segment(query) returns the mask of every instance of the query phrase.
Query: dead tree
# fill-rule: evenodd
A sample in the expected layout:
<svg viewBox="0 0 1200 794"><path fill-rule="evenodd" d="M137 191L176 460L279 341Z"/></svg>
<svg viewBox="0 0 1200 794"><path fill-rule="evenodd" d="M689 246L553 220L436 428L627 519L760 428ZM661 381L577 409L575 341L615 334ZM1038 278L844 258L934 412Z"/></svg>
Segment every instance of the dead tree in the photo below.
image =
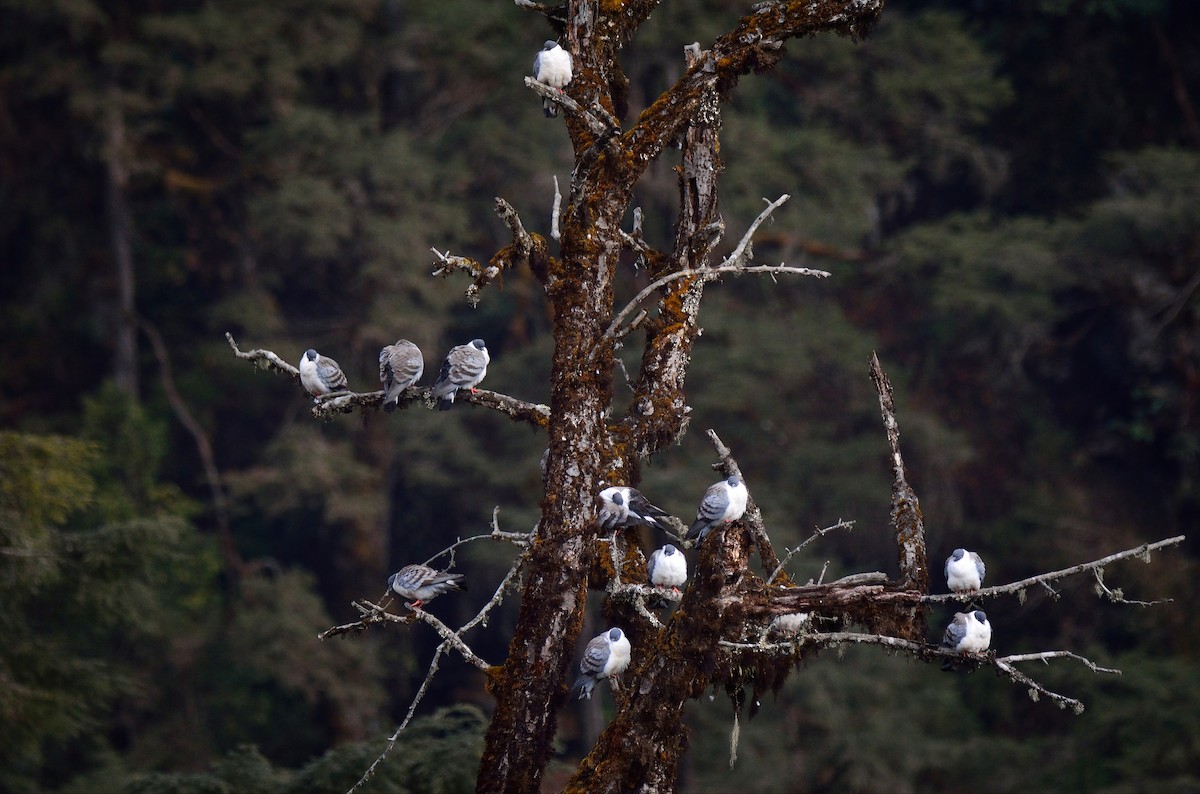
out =
<svg viewBox="0 0 1200 794"><path fill-rule="evenodd" d="M746 516L704 543L682 601L664 622L646 608L645 561L638 545L599 532L595 496L606 484L637 484L641 463L688 431L686 380L705 285L726 275L765 272L822 277L826 273L802 268L754 265L751 242L756 229L787 196L771 201L723 260L713 257L726 232L718 201L722 108L743 75L770 70L783 55L786 40L829 31L853 37L865 36L882 11L884 0L827 0L759 3L707 49L685 47L686 72L630 124L620 118L628 82L616 57L659 3L576 0L556 7L520 0L515 4L543 16L574 60L574 77L565 94L527 78L529 89L560 104L576 161L564 207L556 194L549 237L530 231L507 201L496 199L496 210L513 238L486 262L435 251L438 275L469 274L468 300L475 304L507 269L527 264L541 284L555 321L550 405L538 405L483 390L459 398L548 430L541 518L530 534L494 530L477 538L516 543L521 553L487 606L468 624L454 630L427 614L388 610L388 602L359 601L360 621L329 629L323 636L364 630L376 624L425 622L443 638L416 699L388 747L398 742L444 652L453 649L485 673L496 705L486 736L478 791L538 791L576 662L575 649L589 595L601 591L608 624L624 627L634 647L632 662L614 693L618 712L568 784L569 791L672 791L688 734L680 728L687 702L712 688L760 693L778 686L806 656L823 647L856 643L883 645L931 662L949 654L928 640L929 570L920 505L906 478L890 385L877 359L871 363L893 467L891 530L896 542L899 578L869 572L830 583L795 584L772 546L764 519L751 500ZM643 237L638 212L631 212L632 192L649 164L666 154L678 158L679 209L669 250L658 250ZM463 639L519 581L519 618L503 664L488 664ZM643 353L628 405L614 404L616 352L634 330L645 335ZM613 305L618 264L632 255L649 274L650 284L623 308ZM1066 706L1082 708L1076 701L1048 691L1012 667L1015 662L1073 654L1055 651L1030 656L974 660ZM1012 593L1074 573L1099 572L1103 564L1181 541L1176 538L976 595ZM312 408L317 417L379 406L383 393L331 395ZM241 352L230 337L236 355L297 378L296 370L269 351ZM722 474L741 474L733 453L710 431ZM770 576L764 580L748 566L755 553ZM413 388L401 400L428 400L427 390ZM806 615L781 632L779 617Z"/></svg>

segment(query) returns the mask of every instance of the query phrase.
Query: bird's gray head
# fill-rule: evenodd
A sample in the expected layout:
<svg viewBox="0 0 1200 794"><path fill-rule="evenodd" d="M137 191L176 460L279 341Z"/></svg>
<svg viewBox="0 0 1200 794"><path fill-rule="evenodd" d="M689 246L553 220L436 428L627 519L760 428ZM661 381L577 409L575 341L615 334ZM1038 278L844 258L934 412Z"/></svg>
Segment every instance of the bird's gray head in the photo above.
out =
<svg viewBox="0 0 1200 794"><path fill-rule="evenodd" d="M624 504L624 497L619 491L612 494L611 501L616 505L620 506Z"/></svg>
<svg viewBox="0 0 1200 794"><path fill-rule="evenodd" d="M663 553L667 556L671 556L677 553L677 549L671 544L666 544L663 548Z"/></svg>
<svg viewBox="0 0 1200 794"><path fill-rule="evenodd" d="M546 40L543 45L543 50L551 50L558 46L557 42L550 40Z"/></svg>
<svg viewBox="0 0 1200 794"><path fill-rule="evenodd" d="M983 610L974 610L973 614L976 620L981 624L987 621L987 616Z"/></svg>
<svg viewBox="0 0 1200 794"><path fill-rule="evenodd" d="M608 637L609 641L614 643L620 641L623 635L622 630L618 628L612 628L608 633Z"/></svg>
<svg viewBox="0 0 1200 794"><path fill-rule="evenodd" d="M304 357L311 361L316 361L318 357L318 353L313 349L309 349L305 351Z"/></svg>
<svg viewBox="0 0 1200 794"><path fill-rule="evenodd" d="M474 347L480 350L485 350L485 345L484 340L480 339L474 339L471 343Z"/></svg>
<svg viewBox="0 0 1200 794"><path fill-rule="evenodd" d="M741 483L740 479L736 476L731 476L726 480L726 484L731 487L736 487Z"/></svg>
<svg viewBox="0 0 1200 794"><path fill-rule="evenodd" d="M957 561L963 558L966 554L966 550L962 548L959 548L954 550L951 556L952 560Z"/></svg>

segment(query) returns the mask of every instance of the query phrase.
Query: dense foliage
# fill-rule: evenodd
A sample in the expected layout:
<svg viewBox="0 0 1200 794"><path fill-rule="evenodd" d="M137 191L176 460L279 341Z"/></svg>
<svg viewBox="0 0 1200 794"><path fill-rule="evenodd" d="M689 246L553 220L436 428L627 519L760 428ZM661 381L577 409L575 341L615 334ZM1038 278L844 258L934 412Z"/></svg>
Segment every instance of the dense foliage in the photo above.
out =
<svg viewBox="0 0 1200 794"><path fill-rule="evenodd" d="M493 355L487 387L544 403L550 338L531 275L514 272L471 311L458 283L433 280L431 247L486 258L506 234L490 209L497 194L546 231L555 173L564 181L571 157L560 123L547 121L519 79L547 32L544 21L503 2L342 0L177 3L1 0L0 333L5 338L0 408L0 788L11 791L345 791L376 755L412 696L433 640L419 627L321 644L315 633L348 615L348 600L382 594L387 573L486 527L497 504L504 528L525 530L536 518L544 437L469 407L438 415L417 409L316 424L299 389L235 362L222 334L294 357L310 345L340 360L355 387L374 388L377 349L403 335L423 348L429 370L449 346L484 336ZM933 559L962 544L986 554L990 582L1004 582L1194 528L1200 515L1200 129L1191 93L1200 83L1200 10L1181 0L1047 0L975 5L895 0L868 40L800 39L771 75L743 80L723 129L723 211L734 241L769 196L794 195L754 245L760 261L822 266L835 276L820 284L741 280L711 287L688 383L693 429L715 428L732 444L779 546L844 517L859 523L795 559L797 577L891 569L886 449L865 361L877 349L897 386L909 469L924 507ZM979 789L1184 790L1200 786L1200 693L1190 675L1200 652L1185 601L1136 612L1100 602L1078 581L1056 602L1032 593L1030 608L990 607L998 647L1011 652L1069 646L1126 672L1115 680L1064 667L1045 676L1090 705L1083 717L1062 714L987 676L951 677L867 651L813 661L745 723L737 768L727 770L728 700L696 706L687 790L960 790L966 773ZM377 791L455 791L471 786L489 700L474 669L448 658L418 722L373 785ZM724 29L743 3L664 3L627 58L631 117L682 71L681 46ZM694 432L645 470L642 489L685 520L710 477L708 444ZM1194 539L1181 554L1108 572L1134 597L1187 596L1196 570ZM466 549L458 563L480 587L432 607L452 619L473 612L511 561L504 548ZM667 159L640 186L647 239L667 240L677 197ZM212 448L228 497L215 508L199 448L170 393L176 389ZM122 222L131 230L136 315L122 307L116 238ZM491 661L503 658L514 607L503 606L475 650ZM584 710L562 722L564 764L582 751L596 716ZM132 327L140 341L132 372L114 351L114 339ZM617 302L646 283L626 267Z"/></svg>

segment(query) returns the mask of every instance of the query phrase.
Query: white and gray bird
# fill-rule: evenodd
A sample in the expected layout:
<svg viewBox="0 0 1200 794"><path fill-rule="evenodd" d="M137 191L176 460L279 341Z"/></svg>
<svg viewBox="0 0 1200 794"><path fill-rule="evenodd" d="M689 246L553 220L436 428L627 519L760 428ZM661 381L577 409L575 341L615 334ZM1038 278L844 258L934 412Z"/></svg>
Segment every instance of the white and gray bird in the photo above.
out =
<svg viewBox="0 0 1200 794"><path fill-rule="evenodd" d="M985 574L985 566L979 554L958 547L946 561L944 569L948 587L954 593L977 592L982 586Z"/></svg>
<svg viewBox="0 0 1200 794"><path fill-rule="evenodd" d="M533 75L536 80L557 89L561 92L572 80L572 56L555 41L547 40L535 57L533 68ZM544 115L549 118L557 116L557 106L550 98L543 98Z"/></svg>
<svg viewBox="0 0 1200 794"><path fill-rule="evenodd" d="M578 699L590 699L592 691L598 681L620 675L629 666L631 647L628 639L620 628L614 627L592 639L587 645L580 666L581 673L571 688L579 691Z"/></svg>
<svg viewBox="0 0 1200 794"><path fill-rule="evenodd" d="M696 519L687 532L686 539L701 542L710 531L720 525L725 525L741 518L746 509L748 492L743 482L737 476L731 476L727 479L714 484L708 488L699 506Z"/></svg>
<svg viewBox="0 0 1200 794"><path fill-rule="evenodd" d="M445 593L453 591L466 591L465 574L458 573L440 572L426 565L420 564L413 564L404 567L389 577L388 585L390 590L400 597L412 601L408 606L418 610L427 602Z"/></svg>
<svg viewBox="0 0 1200 794"><path fill-rule="evenodd" d="M987 651L990 646L992 630L986 615L981 609L965 613L956 613L944 633L941 648L963 654L977 655ZM953 659L943 659L941 669L945 671L956 669L957 666Z"/></svg>
<svg viewBox="0 0 1200 794"><path fill-rule="evenodd" d="M331 358L321 355L315 349L307 349L303 355L298 368L302 385L314 397L320 396L347 390L347 380L345 375L337 362Z"/></svg>
<svg viewBox="0 0 1200 794"><path fill-rule="evenodd" d="M474 388L485 378L490 357L483 339L476 339L469 343L453 347L446 356L432 390L432 397L439 402L439 410L449 410L459 389L467 389L474 393Z"/></svg>
<svg viewBox="0 0 1200 794"><path fill-rule="evenodd" d="M598 515L601 528L607 530L630 527L639 525L666 530L667 526L658 519L670 515L665 511L649 502L643 494L635 488L622 486L614 486L603 489L598 496L600 506Z"/></svg>
<svg viewBox="0 0 1200 794"><path fill-rule="evenodd" d="M647 565L648 576L651 584L657 587L670 587L673 591L678 592L678 588L684 585L687 579L687 563L684 554L671 544L667 544L652 553Z"/></svg>
<svg viewBox="0 0 1200 794"><path fill-rule="evenodd" d="M390 413L398 407L400 395L408 388L416 384L423 374L424 360L420 349L413 343L405 339L400 339L394 344L383 347L379 354L379 377L384 390L383 407L386 412Z"/></svg>

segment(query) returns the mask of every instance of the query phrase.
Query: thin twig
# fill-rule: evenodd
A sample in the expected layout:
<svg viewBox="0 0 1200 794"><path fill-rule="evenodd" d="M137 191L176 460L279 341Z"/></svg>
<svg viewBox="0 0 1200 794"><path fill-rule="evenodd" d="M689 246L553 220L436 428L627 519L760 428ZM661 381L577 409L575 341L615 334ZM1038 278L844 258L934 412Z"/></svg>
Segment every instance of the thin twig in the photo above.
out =
<svg viewBox="0 0 1200 794"><path fill-rule="evenodd" d="M1092 572L1096 580L1096 590L1098 595L1102 595L1113 603L1147 607L1163 603L1169 603L1175 600L1170 598L1148 601L1125 599L1121 588L1110 589L1103 581L1104 569L1097 567Z"/></svg>
<svg viewBox="0 0 1200 794"><path fill-rule="evenodd" d="M719 279L723 275L732 274L739 275L753 273L787 274L825 278L830 276L830 272L806 268L781 265L773 266L749 266L729 264L722 264L714 267L695 269L688 268L670 273L661 277L645 287L619 312L596 344L597 350L604 340L611 338L616 334L620 325L631 313L637 309L642 301L656 290L673 281L685 278L694 277L706 282Z"/></svg>
<svg viewBox="0 0 1200 794"><path fill-rule="evenodd" d="M828 533L838 529L852 530L855 521L847 521L839 518L835 524L815 531L812 535L794 548L789 550L785 549L787 553L765 582L769 585L776 579L793 556L806 546Z"/></svg>
<svg viewBox="0 0 1200 794"><path fill-rule="evenodd" d="M1013 663L1031 661L1041 661L1045 663L1054 658L1072 658L1082 663L1094 672L1121 675L1121 670L1099 666L1087 658L1069 651L1046 651L1042 652L1006 656L998 658L996 662Z"/></svg>
<svg viewBox="0 0 1200 794"><path fill-rule="evenodd" d="M403 720L389 739L385 747L379 756L367 769L357 783L348 790L347 794L352 794L358 790L373 777L378 767L386 758L396 743L400 735L409 725L434 676L438 672L440 659L449 643L444 640L436 649L425 678L418 690Z"/></svg>

